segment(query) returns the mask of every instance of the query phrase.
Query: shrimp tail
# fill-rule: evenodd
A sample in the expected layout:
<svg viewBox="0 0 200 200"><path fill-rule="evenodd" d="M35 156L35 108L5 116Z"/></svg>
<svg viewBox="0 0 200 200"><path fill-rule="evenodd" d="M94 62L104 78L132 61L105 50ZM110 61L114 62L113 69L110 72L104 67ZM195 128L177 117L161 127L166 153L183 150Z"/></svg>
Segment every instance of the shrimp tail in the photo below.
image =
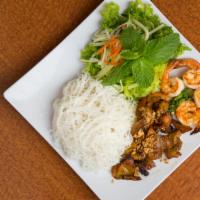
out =
<svg viewBox="0 0 200 200"><path fill-rule="evenodd" d="M200 127L197 127L189 134L192 135L196 134L200 132Z"/></svg>

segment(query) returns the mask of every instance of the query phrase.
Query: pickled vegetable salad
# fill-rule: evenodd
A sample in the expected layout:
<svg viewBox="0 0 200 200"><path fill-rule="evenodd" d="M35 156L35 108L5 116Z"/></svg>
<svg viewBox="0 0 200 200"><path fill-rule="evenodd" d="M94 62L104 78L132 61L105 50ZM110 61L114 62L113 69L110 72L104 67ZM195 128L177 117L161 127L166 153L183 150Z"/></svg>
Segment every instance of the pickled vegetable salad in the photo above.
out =
<svg viewBox="0 0 200 200"><path fill-rule="evenodd" d="M159 89L160 79L161 78L167 62L172 59L177 57L185 51L190 49L180 42L179 34L173 32L172 28L162 23L157 15L153 14L153 10L149 4L145 4L140 0L130 2L127 9L120 15L120 8L115 2L107 3L101 12L102 18L99 30L94 35L91 41L81 52L81 59L85 64L85 71L95 78L102 81L102 84L115 86L121 92L129 98L139 98L147 95Z"/></svg>

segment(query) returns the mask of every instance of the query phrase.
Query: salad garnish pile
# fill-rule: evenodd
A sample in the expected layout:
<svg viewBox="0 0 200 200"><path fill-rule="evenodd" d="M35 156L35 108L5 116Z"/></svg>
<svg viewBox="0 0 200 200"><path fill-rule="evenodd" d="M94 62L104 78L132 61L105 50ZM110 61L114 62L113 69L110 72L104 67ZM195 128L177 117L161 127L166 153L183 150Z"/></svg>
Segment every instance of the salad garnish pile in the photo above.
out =
<svg viewBox="0 0 200 200"><path fill-rule="evenodd" d="M94 35L91 42L81 51L81 59L85 64L85 69L90 75L99 80L101 80L104 85L113 85L127 97L133 99L137 99L146 95L159 89L160 79L168 61L182 54L186 50L190 49L180 41L179 34L174 32L171 27L162 23L158 16L154 14L153 10L149 4L145 4L140 0L130 2L127 9L120 15L120 8L115 2L107 3L101 12L102 18L99 30Z"/></svg>

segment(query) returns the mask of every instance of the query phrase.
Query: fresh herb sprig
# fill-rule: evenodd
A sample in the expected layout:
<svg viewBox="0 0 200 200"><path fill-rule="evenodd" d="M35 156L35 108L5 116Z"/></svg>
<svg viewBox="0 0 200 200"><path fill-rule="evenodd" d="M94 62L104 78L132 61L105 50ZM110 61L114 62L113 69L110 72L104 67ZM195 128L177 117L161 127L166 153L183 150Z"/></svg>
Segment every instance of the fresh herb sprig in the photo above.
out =
<svg viewBox="0 0 200 200"><path fill-rule="evenodd" d="M125 50L122 51L121 54L128 62L123 63L121 66L112 69L108 76L104 78L103 83L104 85L108 85L117 84L125 78L125 75L130 76L130 73L123 72L124 70L130 72L133 78L138 85L142 87L148 87L152 82L154 78L154 67L158 65L162 64L175 57L178 48L180 44L179 34L172 33L164 37L152 40L145 42L143 35L139 33L132 28L126 28L122 33L120 37L121 42ZM120 71L121 75L115 71Z"/></svg>

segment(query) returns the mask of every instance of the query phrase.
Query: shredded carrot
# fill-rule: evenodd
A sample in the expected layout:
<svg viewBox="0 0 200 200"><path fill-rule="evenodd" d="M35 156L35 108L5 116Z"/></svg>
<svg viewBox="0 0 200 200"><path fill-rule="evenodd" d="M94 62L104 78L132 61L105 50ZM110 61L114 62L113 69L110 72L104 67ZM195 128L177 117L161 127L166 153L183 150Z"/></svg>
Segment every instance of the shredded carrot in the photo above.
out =
<svg viewBox="0 0 200 200"><path fill-rule="evenodd" d="M108 41L107 41L105 45L100 48L97 52L97 55L99 55L103 56L104 51L107 49L109 50L109 54L107 56L104 60L103 62L106 64L113 64L111 65L116 66L120 64L122 60L117 60L117 57L120 53L122 49L122 46L118 38L114 36Z"/></svg>

